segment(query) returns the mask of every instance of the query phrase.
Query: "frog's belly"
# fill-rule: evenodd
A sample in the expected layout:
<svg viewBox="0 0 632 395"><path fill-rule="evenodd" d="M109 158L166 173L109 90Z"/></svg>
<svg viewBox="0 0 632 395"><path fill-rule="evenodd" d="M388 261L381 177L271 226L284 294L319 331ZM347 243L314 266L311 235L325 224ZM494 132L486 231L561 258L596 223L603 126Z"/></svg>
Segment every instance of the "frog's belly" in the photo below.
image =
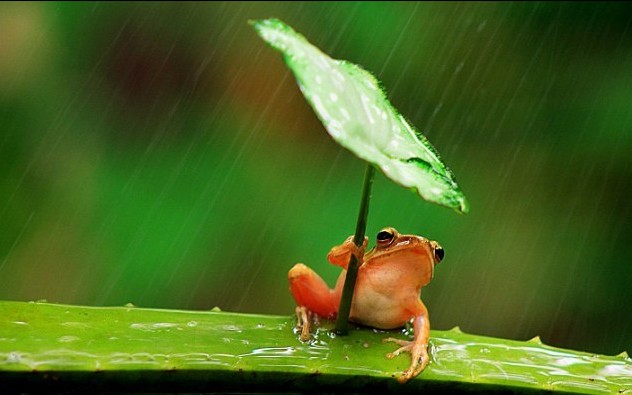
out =
<svg viewBox="0 0 632 395"><path fill-rule="evenodd" d="M407 321L413 317L410 311L402 306L399 299L369 289L355 293L349 319L353 322L381 329L392 329L404 326Z"/></svg>

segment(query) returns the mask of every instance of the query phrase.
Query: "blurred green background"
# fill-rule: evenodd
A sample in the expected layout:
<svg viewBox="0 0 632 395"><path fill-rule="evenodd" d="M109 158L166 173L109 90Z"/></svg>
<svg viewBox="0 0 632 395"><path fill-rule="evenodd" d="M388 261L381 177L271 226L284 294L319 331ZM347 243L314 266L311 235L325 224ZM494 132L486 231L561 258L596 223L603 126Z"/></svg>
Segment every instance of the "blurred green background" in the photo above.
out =
<svg viewBox="0 0 632 395"><path fill-rule="evenodd" d="M360 64L381 78L394 105L428 136L456 175L472 206L466 217L423 200L377 175L368 225L370 239L385 225L440 241L447 258L438 266L434 282L421 292L435 329L446 329L458 325L466 332L520 339L540 335L547 344L610 354L632 349L632 5L617 3L230 3L3 3L0 12L0 300L34 300L93 305L121 305L128 302L147 307L207 309L217 305L228 311L293 314L293 301L287 289L286 271L299 260L313 267L333 284L339 270L326 263L325 254L354 231L365 164L331 140L302 96L279 54L266 46L246 22L253 18L279 17L331 55Z"/></svg>

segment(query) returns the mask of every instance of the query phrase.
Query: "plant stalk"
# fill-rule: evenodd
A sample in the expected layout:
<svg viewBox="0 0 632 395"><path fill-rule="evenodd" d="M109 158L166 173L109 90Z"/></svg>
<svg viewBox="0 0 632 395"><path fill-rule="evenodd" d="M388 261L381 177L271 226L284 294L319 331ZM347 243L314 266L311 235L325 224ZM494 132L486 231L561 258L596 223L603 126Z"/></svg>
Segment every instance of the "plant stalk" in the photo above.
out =
<svg viewBox="0 0 632 395"><path fill-rule="evenodd" d="M338 312L335 329L335 332L340 335L348 335L348 321L359 265L356 256L352 254L350 258ZM374 175L374 167L369 163L367 163L361 200L360 209L353 241L356 246L361 247L364 241L371 191Z"/></svg>

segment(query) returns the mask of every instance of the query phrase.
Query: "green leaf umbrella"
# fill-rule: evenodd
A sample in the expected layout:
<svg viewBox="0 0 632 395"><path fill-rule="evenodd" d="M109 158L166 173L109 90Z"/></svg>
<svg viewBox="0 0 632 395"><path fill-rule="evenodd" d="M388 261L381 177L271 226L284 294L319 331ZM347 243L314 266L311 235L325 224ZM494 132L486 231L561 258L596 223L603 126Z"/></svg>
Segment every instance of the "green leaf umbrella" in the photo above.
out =
<svg viewBox="0 0 632 395"><path fill-rule="evenodd" d="M390 179L402 186L414 190L424 199L465 213L469 211L469 204L460 189L451 170L443 163L437 151L424 136L415 129L391 104L377 79L371 74L359 66L343 60L332 59L310 43L301 35L277 18L251 22L262 38L283 54L285 61L296 77L302 92L334 140L362 159L377 166Z"/></svg>

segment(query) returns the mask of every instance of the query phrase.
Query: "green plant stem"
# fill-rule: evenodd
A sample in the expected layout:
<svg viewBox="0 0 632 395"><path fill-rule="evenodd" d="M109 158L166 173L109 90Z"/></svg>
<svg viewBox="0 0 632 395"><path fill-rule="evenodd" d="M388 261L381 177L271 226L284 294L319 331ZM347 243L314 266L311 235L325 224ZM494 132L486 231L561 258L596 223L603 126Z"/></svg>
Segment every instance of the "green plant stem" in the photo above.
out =
<svg viewBox="0 0 632 395"><path fill-rule="evenodd" d="M340 335L346 335L348 332L348 322L358 269L358 262L356 256L352 254L349 261L346 277L337 317L335 329L336 333ZM360 209L353 241L356 246L361 247L364 241L371 191L374 175L374 167L369 163L367 163L362 194Z"/></svg>

